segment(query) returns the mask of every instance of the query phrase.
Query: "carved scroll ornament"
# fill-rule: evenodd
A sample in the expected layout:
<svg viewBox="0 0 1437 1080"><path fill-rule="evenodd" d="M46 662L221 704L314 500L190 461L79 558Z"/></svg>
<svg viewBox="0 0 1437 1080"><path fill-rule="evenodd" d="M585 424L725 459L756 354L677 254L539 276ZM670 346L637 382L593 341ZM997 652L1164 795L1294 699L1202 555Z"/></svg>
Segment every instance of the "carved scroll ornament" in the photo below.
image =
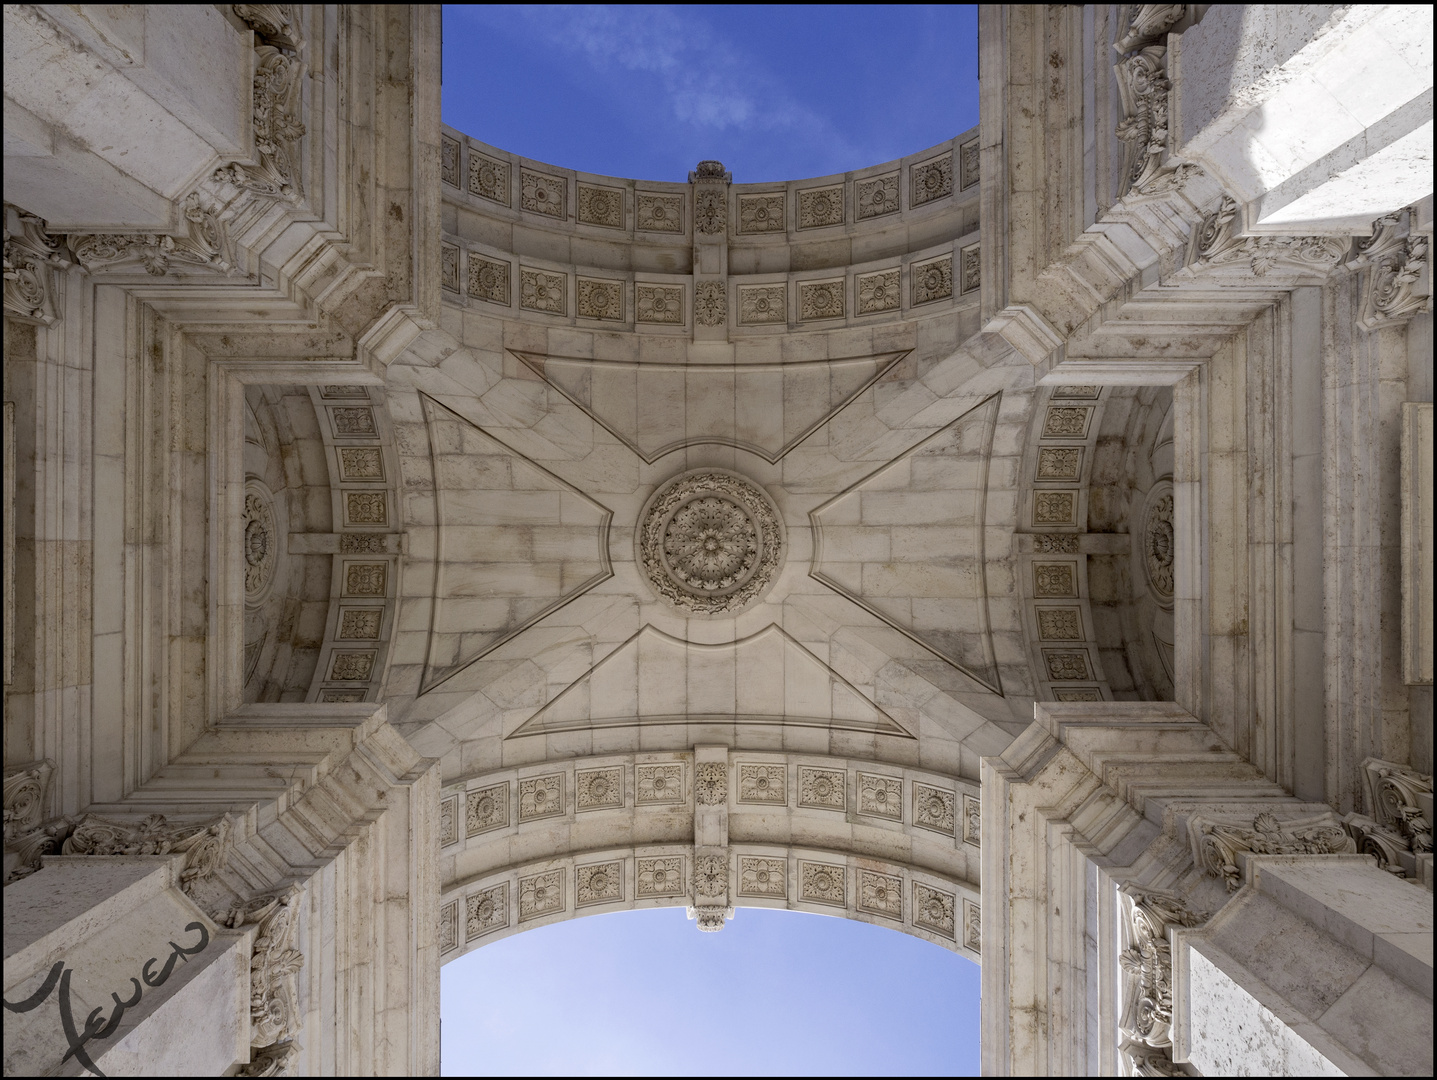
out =
<svg viewBox="0 0 1437 1080"><path fill-rule="evenodd" d="M1417 217L1410 207L1375 221L1372 236L1357 245L1356 253L1346 264L1350 269L1365 270L1364 299L1361 323L1368 331L1403 324L1414 315L1426 310L1430 302L1430 237L1412 231Z"/></svg>
<svg viewBox="0 0 1437 1080"><path fill-rule="evenodd" d="M197 191L185 199L183 214L186 225L185 235L179 237L154 233L71 235L70 244L80 265L88 272L133 268L138 263L150 276L163 276L175 269L190 268L228 273L232 266L227 235L215 212L207 208Z"/></svg>
<svg viewBox="0 0 1437 1080"><path fill-rule="evenodd" d="M1223 879L1230 893L1241 886L1242 874L1238 859L1239 852L1260 855L1356 853L1356 844L1332 814L1309 816L1306 820L1282 822L1269 812L1263 812L1253 819L1251 827L1207 820L1197 816L1190 820L1188 827L1194 850L1194 860L1210 873Z"/></svg>
<svg viewBox="0 0 1437 1080"><path fill-rule="evenodd" d="M302 890L296 885L280 891L264 894L235 906L216 920L233 929L251 925L256 927L251 962L251 1046L268 1048L292 1039L298 1034L302 1025L296 976L303 966L303 954L294 946L298 928Z"/></svg>
<svg viewBox="0 0 1437 1080"><path fill-rule="evenodd" d="M139 820L121 820L92 815L60 817L6 839L6 885L39 870L44 854L115 856L120 855L159 855L184 854L186 858L180 881L181 888L191 895L196 884L212 877L227 859L232 844L234 819L228 814L202 823L172 823L158 813Z"/></svg>
<svg viewBox="0 0 1437 1080"><path fill-rule="evenodd" d="M1198 271L1237 265L1245 262L1253 275L1263 277L1273 272L1323 277L1334 268L1346 252L1347 242L1342 238L1327 236L1282 236L1274 235L1240 236L1239 207L1235 200L1225 195L1216 209L1205 216L1200 226L1193 230L1186 265Z"/></svg>
<svg viewBox="0 0 1437 1080"><path fill-rule="evenodd" d="M51 236L40 218L18 209L14 210L19 226L19 233L12 233L9 228L11 208L5 207L6 225L3 244L4 308L7 316L43 326L53 326L59 319L54 297L55 273L71 265L58 238Z"/></svg>
<svg viewBox="0 0 1437 1080"><path fill-rule="evenodd" d="M1125 911L1125 929L1129 944L1119 955L1119 964L1124 974L1120 1034L1129 1045L1125 1050L1142 1058L1145 1068L1155 1067L1152 1058L1170 1061L1172 1014L1172 956L1168 933L1169 927L1196 927L1207 921L1209 914L1191 910L1179 896L1170 892L1126 884L1121 889ZM1136 1075L1169 1075L1161 1072Z"/></svg>

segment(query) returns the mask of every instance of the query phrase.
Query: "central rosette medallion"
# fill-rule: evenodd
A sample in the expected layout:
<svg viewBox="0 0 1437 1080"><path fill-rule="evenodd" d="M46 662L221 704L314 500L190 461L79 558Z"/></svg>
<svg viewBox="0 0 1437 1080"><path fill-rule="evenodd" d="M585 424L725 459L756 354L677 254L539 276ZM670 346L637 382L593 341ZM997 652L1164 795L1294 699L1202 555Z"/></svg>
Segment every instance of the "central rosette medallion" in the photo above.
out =
<svg viewBox="0 0 1437 1080"><path fill-rule="evenodd" d="M784 540L780 516L770 497L757 485L740 475L717 469L701 469L683 473L660 487L643 508L637 540L638 558L646 577L666 602L687 613L735 613L756 601L771 585L783 560Z"/></svg>

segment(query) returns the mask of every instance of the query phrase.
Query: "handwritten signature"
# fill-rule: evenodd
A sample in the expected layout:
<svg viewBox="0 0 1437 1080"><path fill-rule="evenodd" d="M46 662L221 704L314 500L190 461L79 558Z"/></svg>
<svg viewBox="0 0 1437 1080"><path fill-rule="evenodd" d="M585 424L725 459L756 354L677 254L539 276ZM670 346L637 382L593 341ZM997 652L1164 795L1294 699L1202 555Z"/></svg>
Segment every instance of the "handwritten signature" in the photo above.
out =
<svg viewBox="0 0 1437 1080"><path fill-rule="evenodd" d="M70 983L73 970L59 960L51 968L46 978L34 994L20 1002L2 1001L6 1010L18 1013L25 1013L36 1009L47 1000L58 984L61 1023L69 1046L60 1064L72 1057L97 1077L106 1075L94 1064L86 1049L86 1042L108 1038L117 1029L126 1010L134 1008L140 1003L144 991L139 979L131 978L134 993L127 1001L121 1001L118 994L112 993L115 1008L107 1020L103 1019L104 1007L97 1007L90 1013L81 1030L76 1029L71 1001ZM146 987L159 988L170 978L177 961L202 952L210 942L209 930L197 920L184 927L186 932L199 931L199 943L187 948L170 940L171 953L158 973L151 970L160 960L152 957L144 963L141 975Z"/></svg>

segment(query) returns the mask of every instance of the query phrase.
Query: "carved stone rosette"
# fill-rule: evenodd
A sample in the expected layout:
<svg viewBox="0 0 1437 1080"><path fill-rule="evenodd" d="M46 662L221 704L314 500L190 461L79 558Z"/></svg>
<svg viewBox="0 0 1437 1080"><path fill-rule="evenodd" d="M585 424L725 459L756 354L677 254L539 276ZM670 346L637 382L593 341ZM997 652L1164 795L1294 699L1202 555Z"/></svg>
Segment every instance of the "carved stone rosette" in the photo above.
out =
<svg viewBox="0 0 1437 1080"><path fill-rule="evenodd" d="M1120 888L1126 944L1118 958L1123 974L1123 982L1119 1031L1125 1043L1124 1053L1135 1053L1146 1059L1154 1056L1170 1062L1172 1011L1172 954L1168 933L1169 927L1195 927L1207 921L1209 915L1190 910L1182 898L1171 892L1130 884Z"/></svg>
<svg viewBox="0 0 1437 1080"><path fill-rule="evenodd" d="M636 540L638 561L647 579L665 602L686 613L734 613L757 601L772 584L783 561L784 534L777 508L759 486L736 474L709 468L682 474L657 490L642 511Z"/></svg>
<svg viewBox="0 0 1437 1080"><path fill-rule="evenodd" d="M1355 254L1345 263L1349 269L1365 271L1364 300L1360 323L1369 331L1403 324L1414 315L1426 310L1430 304L1430 238L1415 232L1416 214L1410 207L1378 219L1374 224L1372 237L1358 243Z"/></svg>
<svg viewBox="0 0 1437 1080"><path fill-rule="evenodd" d="M1334 814L1326 813L1281 821L1270 812L1262 812L1253 819L1250 827L1206 818L1198 814L1189 820L1188 829L1195 862L1210 873L1223 879L1229 892L1235 892L1241 886L1242 874L1238 859L1239 852L1261 855L1355 853L1356 845Z"/></svg>

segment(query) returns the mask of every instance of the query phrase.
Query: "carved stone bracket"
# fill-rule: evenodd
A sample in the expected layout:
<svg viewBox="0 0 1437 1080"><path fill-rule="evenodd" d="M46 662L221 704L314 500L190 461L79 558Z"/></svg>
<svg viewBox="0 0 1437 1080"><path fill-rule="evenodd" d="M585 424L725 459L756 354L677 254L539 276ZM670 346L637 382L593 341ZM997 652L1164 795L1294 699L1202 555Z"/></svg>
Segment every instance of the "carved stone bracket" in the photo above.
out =
<svg viewBox="0 0 1437 1080"><path fill-rule="evenodd" d="M1126 946L1117 958L1124 974L1119 1031L1125 1044L1122 1051L1135 1075L1180 1075L1170 1058L1172 1015L1172 952L1168 930L1173 927L1196 927L1207 921L1209 913L1192 911L1178 894L1128 883L1120 888Z"/></svg>
<svg viewBox="0 0 1437 1080"><path fill-rule="evenodd" d="M253 112L256 164L231 163L216 170L213 179L266 197L298 202L304 193L300 167L299 142L307 130L302 118L303 80L307 69L301 57L305 43L295 5L234 5L235 13L257 33L253 99Z"/></svg>
<svg viewBox="0 0 1437 1080"><path fill-rule="evenodd" d="M162 815L154 814L140 820L120 820L91 815L61 817L10 836L10 778L6 779L5 881L7 885L40 869L44 854L113 856L118 855L159 855L182 854L186 856L180 883L183 890L192 896L199 883L211 879L229 858L236 820L229 814L199 823L171 823Z"/></svg>
<svg viewBox="0 0 1437 1080"><path fill-rule="evenodd" d="M1374 854L1390 869L1414 876L1415 856L1432 852L1432 820L1433 788L1432 777L1390 762L1369 757L1363 764L1363 773L1372 817L1349 815L1344 821L1364 852Z"/></svg>
<svg viewBox="0 0 1437 1080"><path fill-rule="evenodd" d="M51 776L54 770L54 763L48 759L6 768L3 784L3 834L7 849L11 840L38 828L44 817L45 801Z"/></svg>
<svg viewBox="0 0 1437 1080"><path fill-rule="evenodd" d="M1196 815L1188 821L1188 833L1195 863L1225 881L1229 892L1234 892L1241 886L1242 872L1238 858L1239 853L1266 855L1355 853L1356 845L1335 814L1327 812L1280 820L1270 812L1259 813L1248 825Z"/></svg>
<svg viewBox="0 0 1437 1080"><path fill-rule="evenodd" d="M296 976L303 966L303 954L295 947L303 890L295 884L285 889L260 895L235 906L216 920L233 928L256 926L251 962L251 1046L264 1048L266 1053L296 1037L302 1025Z"/></svg>
<svg viewBox="0 0 1437 1080"><path fill-rule="evenodd" d="M253 1050L250 1062L240 1067L234 1075L241 1077L272 1077L293 1075L293 1068L299 1053L299 1047L291 1041L284 1041Z"/></svg>
<svg viewBox="0 0 1437 1080"><path fill-rule="evenodd" d="M232 257L227 234L215 211L207 207L198 192L192 192L185 200L183 211L186 228L184 236L149 233L119 234L72 234L68 240L81 267L91 273L114 270L132 270L138 264L151 276L163 276L178 269L195 269L229 274L232 270Z"/></svg>
<svg viewBox="0 0 1437 1080"><path fill-rule="evenodd" d="M1428 309L1430 302L1430 238L1415 231L1417 215L1410 207L1378 219L1374 224L1372 237L1357 243L1355 252L1346 264L1349 269L1365 271L1364 303L1360 323L1369 331L1403 324L1414 315Z"/></svg>
<svg viewBox="0 0 1437 1080"><path fill-rule="evenodd" d="M1115 133L1125 145L1118 197L1143 187L1157 176L1168 153L1170 83L1167 71L1167 34L1185 15L1186 5L1134 5L1126 32L1113 46L1123 58L1114 66L1123 112Z"/></svg>
<svg viewBox="0 0 1437 1080"><path fill-rule="evenodd" d="M55 274L71 265L59 238L48 234L43 219L8 205L4 209L4 309L7 316L38 325L53 326L60 318L55 305ZM12 219L17 228L17 232L11 231Z"/></svg>
<svg viewBox="0 0 1437 1080"><path fill-rule="evenodd" d="M1201 225L1192 231L1186 263L1193 272L1209 271L1232 267L1261 278L1271 274L1323 278L1341 261L1347 250L1347 242L1337 236L1240 236L1239 205L1231 197L1224 195L1217 209L1204 216Z"/></svg>

